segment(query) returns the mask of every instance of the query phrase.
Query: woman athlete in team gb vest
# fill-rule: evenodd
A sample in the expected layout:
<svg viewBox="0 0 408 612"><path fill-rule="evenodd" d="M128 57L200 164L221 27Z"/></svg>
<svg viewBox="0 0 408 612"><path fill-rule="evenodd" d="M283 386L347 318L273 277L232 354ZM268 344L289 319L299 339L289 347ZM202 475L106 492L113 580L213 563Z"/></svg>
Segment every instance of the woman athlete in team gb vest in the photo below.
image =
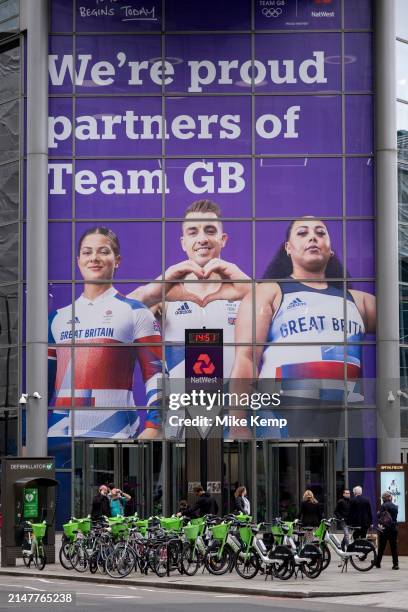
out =
<svg viewBox="0 0 408 612"><path fill-rule="evenodd" d="M132 389L135 366L139 363L146 390L146 405L151 409L149 414L154 415L153 407L161 404L161 392L159 380L162 376L162 356L160 328L152 313L141 302L124 297L112 285L114 273L120 264L120 249L118 237L109 229L104 227L95 227L85 232L79 242L77 263L84 280L84 291L75 303L52 312L49 317L49 390L50 404L56 408L70 407L72 402L71 380L75 381L73 406L86 410L77 410L75 417L76 435L90 437L127 438L135 437L138 433L140 412L136 411L102 410L97 408L131 408L135 406ZM70 426L62 419L52 425L50 435L63 435L62 429ZM72 347L75 343L75 358L72 362Z"/></svg>
<svg viewBox="0 0 408 612"><path fill-rule="evenodd" d="M231 378L249 379L256 377L281 380L283 390L285 379L291 379L290 392L284 391L284 397L297 396L303 399L335 401L339 399L340 380L344 381L344 361L346 365L348 380L362 378L361 345L353 344L344 346L344 342L357 343L362 341L365 334L375 332L376 314L375 297L367 292L351 289L347 290L345 309L342 283L326 282L326 278L342 277L341 266L332 249L329 233L325 223L315 218L305 217L292 222L287 231L286 239L265 273L264 278L287 279L283 281L259 283L256 288L256 363L254 363L251 342L252 303L250 296L244 299L240 307L236 325L236 343L249 343L249 346L237 346L235 360ZM311 384L301 386L304 379L326 379L334 382L322 388L317 382L315 389ZM244 433L237 430L230 433L237 435Z"/></svg>

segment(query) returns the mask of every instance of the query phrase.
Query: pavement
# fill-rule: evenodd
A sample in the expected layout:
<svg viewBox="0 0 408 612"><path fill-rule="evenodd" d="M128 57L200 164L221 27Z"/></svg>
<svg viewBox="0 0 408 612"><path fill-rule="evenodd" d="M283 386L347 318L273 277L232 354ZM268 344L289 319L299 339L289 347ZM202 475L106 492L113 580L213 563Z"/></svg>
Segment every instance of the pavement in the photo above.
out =
<svg viewBox="0 0 408 612"><path fill-rule="evenodd" d="M286 581L266 579L262 574L250 580L241 579L235 572L222 576L214 576L200 570L192 577L181 575L176 571L168 577L159 578L153 572L146 575L134 573L124 579L115 579L102 574L79 573L74 570L66 570L58 563L48 564L42 572L32 567L27 570L22 563L22 559L18 559L16 567L0 568L0 576L20 576L67 581L87 582L96 585L123 585L195 591L225 593L291 598L331 598L332 603L342 603L344 597L356 598L360 601L364 595L367 599L367 604L372 602L373 598L388 605L392 593L392 604L394 608L408 609L408 557L400 557L400 571L392 571L391 557L385 556L383 560L381 569L374 568L368 572L359 572L350 566L347 572L342 573L337 558L332 558L331 564L318 578L313 580L299 576Z"/></svg>

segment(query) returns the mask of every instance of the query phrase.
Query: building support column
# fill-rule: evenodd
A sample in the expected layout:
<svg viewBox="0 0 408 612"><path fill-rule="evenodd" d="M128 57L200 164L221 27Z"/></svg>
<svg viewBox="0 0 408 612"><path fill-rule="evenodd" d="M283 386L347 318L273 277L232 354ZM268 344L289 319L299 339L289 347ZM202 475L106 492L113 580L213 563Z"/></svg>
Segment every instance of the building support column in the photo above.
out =
<svg viewBox="0 0 408 612"><path fill-rule="evenodd" d="M395 3L388 0L375 0L375 28L374 32L375 56L374 60L375 72L375 102L376 116L375 120L376 166L376 200L377 220L376 224L377 280L377 426L378 444L378 462L400 462L400 407L397 392L399 388L399 296L398 273L398 207L397 160L396 86L395 51L396 38L395 27Z"/></svg>
<svg viewBox="0 0 408 612"><path fill-rule="evenodd" d="M29 395L27 402L27 425L26 432L28 457L47 456L47 409L48 405L47 386L48 296L48 105L48 0L25 0L22 4L27 26L27 117L26 122L27 144L27 179L26 183L27 205L26 244L27 279L26 312L26 390ZM36 391L41 395L41 399L35 399L30 396Z"/></svg>

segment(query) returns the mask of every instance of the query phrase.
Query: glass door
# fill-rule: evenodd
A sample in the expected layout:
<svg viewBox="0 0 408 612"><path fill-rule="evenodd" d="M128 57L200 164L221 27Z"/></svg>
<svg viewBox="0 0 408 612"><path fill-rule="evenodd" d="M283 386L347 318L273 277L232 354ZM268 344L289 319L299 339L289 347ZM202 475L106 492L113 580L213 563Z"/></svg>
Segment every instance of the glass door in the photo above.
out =
<svg viewBox="0 0 408 612"><path fill-rule="evenodd" d="M147 443L120 444L120 474L119 485L122 490L130 495L131 499L126 505L126 514L137 512L139 516L144 518L162 513L163 484L162 447L162 442L145 442Z"/></svg>
<svg viewBox="0 0 408 612"><path fill-rule="evenodd" d="M334 450L335 446L333 441L327 441L315 443L301 443L301 464L300 469L302 477L301 482L302 495L307 488L311 490L322 506L324 516L330 516L334 510L335 496L335 475Z"/></svg>
<svg viewBox="0 0 408 612"><path fill-rule="evenodd" d="M301 500L306 489L311 489L322 506L323 512L327 517L333 511L335 499L335 446L333 441L281 443L271 441L257 442L256 460L257 464L257 520L265 520L269 521L276 517L280 517L286 520L293 520L298 514Z"/></svg>
<svg viewBox="0 0 408 612"><path fill-rule="evenodd" d="M224 441L223 446L223 479L222 514L227 514L235 511L235 498L234 494L238 486L244 485L247 489L249 501L252 501L252 491L254 490L251 473L251 441L242 442L234 441L228 442Z"/></svg>
<svg viewBox="0 0 408 612"><path fill-rule="evenodd" d="M90 443L86 441L75 441L75 448L74 496L74 516L84 516L90 513L92 504L92 500L98 491L100 485L103 484L119 486L120 479L119 460L119 449L117 444L94 443Z"/></svg>

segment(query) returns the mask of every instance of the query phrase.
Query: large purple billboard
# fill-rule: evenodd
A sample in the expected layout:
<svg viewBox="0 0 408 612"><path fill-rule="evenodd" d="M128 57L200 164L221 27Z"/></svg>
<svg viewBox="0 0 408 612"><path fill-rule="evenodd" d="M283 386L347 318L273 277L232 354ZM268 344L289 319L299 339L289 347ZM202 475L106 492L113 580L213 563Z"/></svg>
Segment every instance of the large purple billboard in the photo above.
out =
<svg viewBox="0 0 408 612"><path fill-rule="evenodd" d="M52 7L49 70L49 155L50 407L62 411L52 427L52 434L99 438L161 438L164 434L162 379L185 379L184 336L186 328L222 328L224 332L224 377L298 380L299 397L306 397L302 380L333 380L332 390L344 386L343 404L351 382L375 376L374 352L375 342L373 164L371 34L366 3L335 0L259 0L231 3L183 2L88 0L77 1L75 14L62 0L54 0Z"/></svg>

